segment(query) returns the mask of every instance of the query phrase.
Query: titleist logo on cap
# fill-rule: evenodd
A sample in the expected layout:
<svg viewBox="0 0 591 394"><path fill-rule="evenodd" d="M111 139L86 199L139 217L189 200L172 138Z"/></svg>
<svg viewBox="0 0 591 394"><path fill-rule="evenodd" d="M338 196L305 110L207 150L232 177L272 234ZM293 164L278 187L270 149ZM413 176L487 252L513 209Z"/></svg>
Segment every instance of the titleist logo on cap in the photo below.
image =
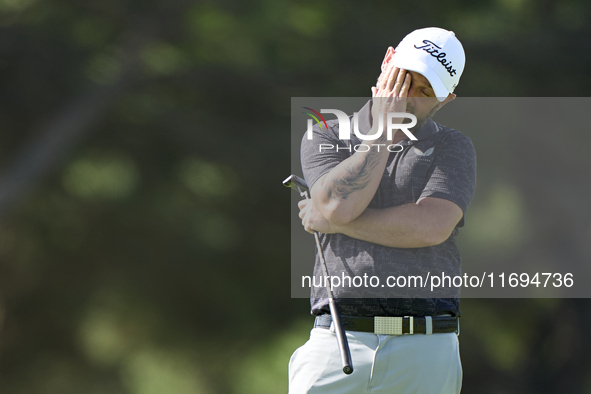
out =
<svg viewBox="0 0 591 394"><path fill-rule="evenodd" d="M442 49L434 43L426 39L422 41L425 45L420 46L414 45L415 49L421 49L425 51L438 60L445 68L452 77L457 73L456 69L452 67L451 62L446 59L446 53L444 52L439 53L439 49Z"/></svg>

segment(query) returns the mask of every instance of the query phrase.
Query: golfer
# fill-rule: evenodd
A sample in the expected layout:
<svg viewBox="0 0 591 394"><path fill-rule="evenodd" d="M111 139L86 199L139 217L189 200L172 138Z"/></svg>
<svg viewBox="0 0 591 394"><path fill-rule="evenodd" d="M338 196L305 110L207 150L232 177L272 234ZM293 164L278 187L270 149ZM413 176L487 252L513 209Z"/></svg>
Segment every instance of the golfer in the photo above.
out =
<svg viewBox="0 0 591 394"><path fill-rule="evenodd" d="M337 119L328 121L328 128L315 125L312 139L302 138L301 159L304 177L311 191L312 199L299 202L301 220L307 232L321 232L321 244L330 276L353 277L375 276L384 284L387 277L444 272L448 275L461 275L459 252L454 241L474 193L476 178L476 155L470 139L454 129L436 123L430 117L456 97L454 92L464 68L465 58L463 47L453 32L438 28L426 28L411 32L396 46L387 49L376 85L371 88L372 98L357 114L357 122L351 121L350 139L339 139ZM316 319L309 340L292 355L289 365L289 394L404 393L460 393L462 374L458 342L460 308L458 297L422 296L402 296L386 287L342 286L333 288L334 296L341 313L354 367L352 375L344 374L325 288L313 285L311 293L311 310ZM388 140L387 125L409 123L408 114L413 114L417 122L405 133L400 126ZM317 252L314 276L322 276ZM398 119L388 118L387 113L397 113ZM353 133L356 123L359 133Z"/></svg>

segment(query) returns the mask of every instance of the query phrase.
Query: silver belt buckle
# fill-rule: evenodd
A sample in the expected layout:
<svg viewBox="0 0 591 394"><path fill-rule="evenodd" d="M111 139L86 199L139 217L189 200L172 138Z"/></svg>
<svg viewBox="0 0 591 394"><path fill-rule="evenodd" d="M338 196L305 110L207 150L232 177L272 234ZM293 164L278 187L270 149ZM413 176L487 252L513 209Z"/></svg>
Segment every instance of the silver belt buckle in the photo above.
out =
<svg viewBox="0 0 591 394"><path fill-rule="evenodd" d="M374 334L385 335L403 335L402 325L403 321L403 317L389 317L376 316L374 319ZM403 316L409 319L409 335L414 333L414 316Z"/></svg>
<svg viewBox="0 0 591 394"><path fill-rule="evenodd" d="M374 319L374 334L385 335L402 335L402 317L391 317L376 316Z"/></svg>

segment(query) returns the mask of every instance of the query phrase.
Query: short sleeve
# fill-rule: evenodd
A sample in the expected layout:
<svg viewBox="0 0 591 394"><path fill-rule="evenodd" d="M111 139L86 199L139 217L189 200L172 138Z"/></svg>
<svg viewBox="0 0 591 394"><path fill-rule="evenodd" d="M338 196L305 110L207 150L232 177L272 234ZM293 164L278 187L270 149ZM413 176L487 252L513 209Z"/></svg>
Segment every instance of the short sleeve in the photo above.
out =
<svg viewBox="0 0 591 394"><path fill-rule="evenodd" d="M305 134L302 140L300 153L302 169L304 177L310 189L312 188L316 181L335 167L341 162L351 156L349 141L344 141L337 138L338 123L330 121L328 123L328 130L321 130L317 124L313 127L312 139L308 139L308 133Z"/></svg>
<svg viewBox="0 0 591 394"><path fill-rule="evenodd" d="M474 147L470 139L457 131L452 131L449 136L436 146L434 160L428 173L426 185L423 190L419 199L427 197L433 197L445 199L453 202L459 206L465 215L474 194L476 183L476 155ZM457 226L461 228L464 224L464 219L463 216Z"/></svg>

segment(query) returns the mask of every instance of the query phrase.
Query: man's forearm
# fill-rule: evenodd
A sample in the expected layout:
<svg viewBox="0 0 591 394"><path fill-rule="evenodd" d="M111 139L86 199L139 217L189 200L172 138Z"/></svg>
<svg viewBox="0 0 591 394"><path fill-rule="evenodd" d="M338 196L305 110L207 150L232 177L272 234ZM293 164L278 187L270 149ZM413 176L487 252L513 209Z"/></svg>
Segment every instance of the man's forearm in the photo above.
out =
<svg viewBox="0 0 591 394"><path fill-rule="evenodd" d="M314 202L324 216L332 222L340 225L345 224L358 217L367 207L373 198L381 181L390 152L386 149L376 149L372 147L366 152L358 151L335 167L315 183L311 192ZM369 134L379 133L379 137L374 140L369 138L361 143L368 146L388 143L387 134L385 129L387 114L391 112L406 113L406 101L411 83L411 74L404 70L399 69L392 64L382 68L382 72L375 87L372 87L371 120L371 129Z"/></svg>
<svg viewBox="0 0 591 394"><path fill-rule="evenodd" d="M381 180L387 161L389 152L385 149L371 149L366 152L357 152L352 156L342 162L319 180L312 189L312 195L315 202L323 214L333 222L340 224L347 223L359 216L368 206L375 194Z"/></svg>
<svg viewBox="0 0 591 394"><path fill-rule="evenodd" d="M333 224L332 228L334 232L341 233L354 238L390 247L405 248L414 248L432 246L442 243L447 239L462 216L462 210L453 203L445 200L435 199L430 199L426 202L416 204L412 203L385 209L367 209L353 221L343 225Z"/></svg>

